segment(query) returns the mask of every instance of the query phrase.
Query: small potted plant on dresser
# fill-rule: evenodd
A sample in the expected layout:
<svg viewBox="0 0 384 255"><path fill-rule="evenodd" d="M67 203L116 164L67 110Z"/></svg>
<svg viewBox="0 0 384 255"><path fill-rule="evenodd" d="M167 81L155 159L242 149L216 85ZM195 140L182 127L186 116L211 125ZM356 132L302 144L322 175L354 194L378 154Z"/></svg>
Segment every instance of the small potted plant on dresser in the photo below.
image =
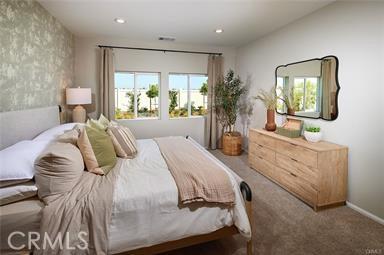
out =
<svg viewBox="0 0 384 255"><path fill-rule="evenodd" d="M314 126L310 125L305 127L304 134L305 139L310 142L319 142L322 138L322 133L319 126Z"/></svg>
<svg viewBox="0 0 384 255"><path fill-rule="evenodd" d="M221 125L222 129L222 149L224 154L233 156L241 154L242 150L242 138L241 133L235 131L234 127L236 122L237 116L239 109L239 102L242 95L245 91L239 76L234 77L234 71L230 69L223 79L220 79L215 88L215 107L217 118Z"/></svg>
<svg viewBox="0 0 384 255"><path fill-rule="evenodd" d="M287 108L287 114L290 115L295 115L294 103L293 88L294 90L293 86L289 91L285 91L280 99L283 101Z"/></svg>
<svg viewBox="0 0 384 255"><path fill-rule="evenodd" d="M265 106L267 110L267 122L265 125L265 129L268 131L275 131L276 129L275 116L275 111L277 103L277 97L275 87L273 86L271 90L269 92L264 90L261 90L255 98L256 99L261 100Z"/></svg>

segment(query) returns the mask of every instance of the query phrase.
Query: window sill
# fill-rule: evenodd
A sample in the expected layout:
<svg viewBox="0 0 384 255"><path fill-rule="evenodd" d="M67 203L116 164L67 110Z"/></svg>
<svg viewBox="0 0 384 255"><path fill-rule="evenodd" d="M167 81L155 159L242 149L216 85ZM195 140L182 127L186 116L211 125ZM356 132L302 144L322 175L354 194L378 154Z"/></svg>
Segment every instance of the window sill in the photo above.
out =
<svg viewBox="0 0 384 255"><path fill-rule="evenodd" d="M160 118L158 117L155 117L151 118L141 118L125 119L116 119L115 121L119 122L120 121L140 121L145 120L143 121L150 120L160 120Z"/></svg>
<svg viewBox="0 0 384 255"><path fill-rule="evenodd" d="M159 118L136 118L132 119L116 119L115 121L119 122L126 121L141 121L162 120ZM205 114L204 116L199 116L181 117L177 117L165 119L166 120L183 120L198 119L202 119L206 118Z"/></svg>
<svg viewBox="0 0 384 255"><path fill-rule="evenodd" d="M182 120L195 119L199 119L207 117L205 116L190 116L188 117L179 117L169 118L169 120Z"/></svg>

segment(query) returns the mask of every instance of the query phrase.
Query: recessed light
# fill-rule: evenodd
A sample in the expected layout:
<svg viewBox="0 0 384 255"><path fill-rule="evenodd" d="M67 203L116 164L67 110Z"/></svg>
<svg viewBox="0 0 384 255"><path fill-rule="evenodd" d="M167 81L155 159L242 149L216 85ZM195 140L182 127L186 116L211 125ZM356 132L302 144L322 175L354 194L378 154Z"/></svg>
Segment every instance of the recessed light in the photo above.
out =
<svg viewBox="0 0 384 255"><path fill-rule="evenodd" d="M219 28L220 29L216 29L215 32L219 34L223 32L223 29Z"/></svg>
<svg viewBox="0 0 384 255"><path fill-rule="evenodd" d="M116 18L113 20L117 23L121 24L125 23L125 20L121 18Z"/></svg>

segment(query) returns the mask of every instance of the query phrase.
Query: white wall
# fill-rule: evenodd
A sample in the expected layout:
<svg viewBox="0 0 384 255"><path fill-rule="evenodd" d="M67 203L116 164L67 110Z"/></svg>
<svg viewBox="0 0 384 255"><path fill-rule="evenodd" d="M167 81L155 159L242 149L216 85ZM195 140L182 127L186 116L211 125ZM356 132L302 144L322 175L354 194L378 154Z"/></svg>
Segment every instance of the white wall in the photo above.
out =
<svg viewBox="0 0 384 255"><path fill-rule="evenodd" d="M127 120L121 121L123 124L129 126L138 138L149 138L158 136L179 135L190 135L202 145L204 142L204 117L195 117L183 119L175 119L169 120L168 115L168 72L191 73L207 73L207 55L146 51L142 51L115 49L115 58L116 70L123 71L148 71L161 73L160 104L160 120ZM173 43L167 43L157 42L153 43L143 42L138 42L115 38L76 38L75 47L75 86L91 87L94 94L93 102L97 102L88 108L88 113L94 118L99 115L98 96L98 90L99 78L98 74L99 52L97 45L107 45L158 48L214 52L222 52L224 59L224 70L234 69L235 63L235 50L231 48L189 45L184 45Z"/></svg>
<svg viewBox="0 0 384 255"><path fill-rule="evenodd" d="M339 96L339 116L337 120L329 122L321 120L309 120L321 126L325 140L349 146L348 201L384 219L384 126L383 122L384 110L384 3L368 3L336 2L261 39L238 49L236 69L244 81L249 77L252 85L251 93L255 95L260 88L268 89L274 85L274 70L279 65L329 55L336 55L340 60L339 73L339 80L341 88ZM254 112L251 121L251 127L262 127L266 119L266 111L260 102L256 102Z"/></svg>

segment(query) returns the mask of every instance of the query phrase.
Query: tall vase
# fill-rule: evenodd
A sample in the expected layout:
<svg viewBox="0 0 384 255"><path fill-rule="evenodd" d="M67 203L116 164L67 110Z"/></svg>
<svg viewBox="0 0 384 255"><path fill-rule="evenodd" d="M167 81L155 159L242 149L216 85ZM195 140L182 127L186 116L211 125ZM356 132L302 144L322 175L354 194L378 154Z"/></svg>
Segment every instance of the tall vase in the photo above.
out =
<svg viewBox="0 0 384 255"><path fill-rule="evenodd" d="M268 109L267 112L267 123L265 125L265 129L268 131L274 131L276 130L275 115L275 110L272 110Z"/></svg>

